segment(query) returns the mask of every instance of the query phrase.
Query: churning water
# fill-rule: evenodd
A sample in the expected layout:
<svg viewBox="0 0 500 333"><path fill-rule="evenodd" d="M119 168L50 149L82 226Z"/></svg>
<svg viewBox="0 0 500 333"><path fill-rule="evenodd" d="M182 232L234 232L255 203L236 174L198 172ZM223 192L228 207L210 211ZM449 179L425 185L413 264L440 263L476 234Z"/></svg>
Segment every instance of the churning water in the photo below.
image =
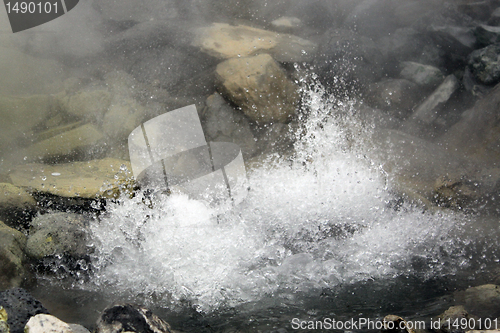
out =
<svg viewBox="0 0 500 333"><path fill-rule="evenodd" d="M330 292L368 281L393 281L399 278L413 278L422 283L442 276L473 275L475 269L481 269L489 250L484 240L485 234L474 217L449 211L427 212L420 207L408 205L393 205L398 198L391 191L391 183L379 162L365 158L373 128L357 119L354 101L329 95L318 85L304 82L300 126L289 133L295 138L295 155L281 156L248 171L250 189L245 201L227 213L219 216L201 201L195 201L182 194L153 196L150 202L142 195L108 204L106 214L93 222L92 231L95 250L93 262L96 268L90 284L93 288L115 294L134 295L159 307L174 309L193 308L201 314L222 313L230 309L248 307L264 309L272 307L295 307L306 299L324 297Z"/></svg>

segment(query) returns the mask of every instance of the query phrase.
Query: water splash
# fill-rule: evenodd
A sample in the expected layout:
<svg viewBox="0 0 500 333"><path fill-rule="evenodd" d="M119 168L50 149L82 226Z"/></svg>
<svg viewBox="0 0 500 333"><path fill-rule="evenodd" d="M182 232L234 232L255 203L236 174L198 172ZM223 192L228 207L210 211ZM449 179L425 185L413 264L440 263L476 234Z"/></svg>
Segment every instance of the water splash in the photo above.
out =
<svg viewBox="0 0 500 333"><path fill-rule="evenodd" d="M430 214L411 206L395 211L389 204L394 198L388 186L385 175L376 162L365 158L363 153L371 134L369 128L356 119L355 101L326 94L320 85L304 81L302 90L303 102L299 129L292 134L296 140L294 156L249 171L250 192L245 201L230 212L219 216L201 201L195 201L182 194L150 199L141 195L107 204L107 214L91 224L96 250L93 260L97 270L92 283L102 289L144 296L155 301L156 305L174 308L192 307L201 312L210 312L257 301L270 296L278 296L283 303L293 303L301 292L312 294L344 284L350 284L369 279L390 278L400 275L414 274L416 262L423 279L440 274L453 274L457 268L455 259L464 255L453 234L466 220L462 215L451 213Z"/></svg>

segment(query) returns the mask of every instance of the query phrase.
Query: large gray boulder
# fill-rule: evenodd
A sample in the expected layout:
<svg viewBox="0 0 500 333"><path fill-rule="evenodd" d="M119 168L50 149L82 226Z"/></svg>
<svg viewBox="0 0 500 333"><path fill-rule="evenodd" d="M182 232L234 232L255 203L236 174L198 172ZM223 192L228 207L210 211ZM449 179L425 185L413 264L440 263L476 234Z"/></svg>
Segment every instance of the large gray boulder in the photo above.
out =
<svg viewBox="0 0 500 333"><path fill-rule="evenodd" d="M266 54L250 57L234 58L224 61L218 65L216 71L218 82L218 89L226 98L241 108L242 112L250 119L258 123L281 122L287 122L295 113L299 98L297 86L287 77L285 72L270 55Z"/></svg>

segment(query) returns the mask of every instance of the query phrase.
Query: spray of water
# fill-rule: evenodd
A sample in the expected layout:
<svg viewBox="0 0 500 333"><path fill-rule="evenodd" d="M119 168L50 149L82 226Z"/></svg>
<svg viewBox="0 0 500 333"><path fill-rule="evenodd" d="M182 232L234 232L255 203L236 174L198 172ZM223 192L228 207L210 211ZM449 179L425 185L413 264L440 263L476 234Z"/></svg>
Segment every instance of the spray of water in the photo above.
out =
<svg viewBox="0 0 500 333"><path fill-rule="evenodd" d="M425 262L422 275L451 274L458 266L447 264L451 257L461 257L453 233L464 221L464 217L453 213L426 214L421 208L408 206L395 211L389 204L393 198L384 173L377 162L363 157L371 134L369 128L357 120L354 101L329 95L310 78L302 82L303 105L299 119L301 125L293 134L296 140L295 155L249 171L250 190L245 202L219 217L201 201L195 201L182 194L154 198L150 205L140 193L133 199L124 199L108 204L107 213L92 223L92 233L96 250L93 260L96 270L92 284L104 290L145 296L161 306L176 308L191 306L201 312L210 312L257 301L275 295L291 303L299 292L309 293L369 279L381 279L414 273L414 261L419 258Z"/></svg>

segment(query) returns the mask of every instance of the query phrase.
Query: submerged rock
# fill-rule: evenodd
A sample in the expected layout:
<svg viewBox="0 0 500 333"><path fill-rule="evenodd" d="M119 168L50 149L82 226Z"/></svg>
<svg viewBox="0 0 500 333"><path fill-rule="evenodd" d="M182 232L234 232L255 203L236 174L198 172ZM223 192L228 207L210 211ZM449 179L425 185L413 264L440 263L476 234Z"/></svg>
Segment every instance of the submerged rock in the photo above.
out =
<svg viewBox="0 0 500 333"><path fill-rule="evenodd" d="M116 305L106 309L104 311L97 323L96 333L110 333L133 332L142 333L146 332L157 333L174 333L169 324L151 312L150 310L129 304L124 305Z"/></svg>
<svg viewBox="0 0 500 333"><path fill-rule="evenodd" d="M409 61L405 61L400 64L401 69L400 76L405 79L413 82L424 88L432 88L440 84L444 81L445 77L441 71L437 68L433 66L418 63Z"/></svg>
<svg viewBox="0 0 500 333"><path fill-rule="evenodd" d="M110 104L112 97L108 90L100 89L94 89L96 90L81 91L69 97L66 110L69 114L89 121L100 121L107 110Z"/></svg>
<svg viewBox="0 0 500 333"><path fill-rule="evenodd" d="M463 113L462 119L450 128L437 142L448 150L455 151L473 160L490 163L497 166L500 159L500 114L498 110L498 105L500 105L500 85L496 85L494 89L481 99L476 102L473 108Z"/></svg>
<svg viewBox="0 0 500 333"><path fill-rule="evenodd" d="M307 40L291 35L278 33L243 25L238 25L234 26L224 23L213 23L210 27L206 28L200 29L194 44L199 47L205 52L220 59L227 59L239 57L246 57L264 53L271 54L277 61L284 62L291 62L311 60L315 53L317 48L316 44Z"/></svg>
<svg viewBox="0 0 500 333"><path fill-rule="evenodd" d="M471 320L475 323L477 323L477 317L468 313L464 307L465 306L453 306L448 309L442 314L438 316L438 318L440 325L439 330L445 333L464 333L474 327L468 327L469 320ZM465 325L453 325L454 322L459 323L465 323Z"/></svg>
<svg viewBox="0 0 500 333"><path fill-rule="evenodd" d="M7 322L8 318L8 315L5 309L1 306L0 307L0 333L10 333L10 329Z"/></svg>
<svg viewBox="0 0 500 333"><path fill-rule="evenodd" d="M243 113L253 121L260 123L279 122L286 122L295 114L299 99L297 86L288 79L284 71L269 54L263 54L258 56L241 58L235 58L227 60L218 65L216 71L218 79L218 86L221 93L227 98L240 107Z"/></svg>
<svg viewBox="0 0 500 333"><path fill-rule="evenodd" d="M372 106L389 112L390 114L399 118L405 118L410 114L413 107L420 99L420 92L421 90L416 83L403 79L388 79L386 80L374 83L369 86L368 91L367 102Z"/></svg>
<svg viewBox="0 0 500 333"><path fill-rule="evenodd" d="M451 96L459 87L459 82L457 78L453 75L449 75L439 87L416 108L410 120L414 122L421 122L427 124L432 123L437 117L438 107L449 100Z"/></svg>
<svg viewBox="0 0 500 333"><path fill-rule="evenodd" d="M204 121L205 132L209 140L215 142L219 141L232 142L238 145L241 149L245 159L255 154L256 150L256 146L255 139L251 130L248 119L242 114L231 107L218 93L208 97L206 102L207 106L206 110L203 115Z"/></svg>
<svg viewBox="0 0 500 333"><path fill-rule="evenodd" d="M475 51L470 54L468 62L468 66L474 78L481 83L489 85L498 83L500 80L500 63L499 59L500 51L500 44L494 44Z"/></svg>
<svg viewBox="0 0 500 333"><path fill-rule="evenodd" d="M0 220L0 289L6 289L20 286L26 277L27 273L24 267L24 252L26 245L26 236L20 232L7 226L2 222ZM2 305L1 300L0 305Z"/></svg>
<svg viewBox="0 0 500 333"><path fill-rule="evenodd" d="M7 322L10 328L10 333L24 333L24 327L31 317L40 314L49 314L48 310L37 300L32 295L22 288L13 288L0 293L0 306L3 306L9 316Z"/></svg>
<svg viewBox="0 0 500 333"><path fill-rule="evenodd" d="M87 243L88 235L88 220L81 215L70 213L55 213L53 214L47 214L39 216L33 219L26 245L26 254L30 257L37 260L51 256L68 256L74 258L82 258L89 254L90 251Z"/></svg>
<svg viewBox="0 0 500 333"><path fill-rule="evenodd" d="M51 315L45 314L38 314L30 318L24 329L24 333L86 333L90 333L87 329L80 325L74 324L70 324L66 323L55 317Z"/></svg>
<svg viewBox="0 0 500 333"><path fill-rule="evenodd" d="M130 162L122 160L107 158L105 159L54 165L38 164L28 164L17 167L16 170L9 174L13 184L19 187L24 188L31 192L37 192L46 193L68 198L73 197L92 199L99 198L107 198L118 197L121 193L125 193L133 183Z"/></svg>

